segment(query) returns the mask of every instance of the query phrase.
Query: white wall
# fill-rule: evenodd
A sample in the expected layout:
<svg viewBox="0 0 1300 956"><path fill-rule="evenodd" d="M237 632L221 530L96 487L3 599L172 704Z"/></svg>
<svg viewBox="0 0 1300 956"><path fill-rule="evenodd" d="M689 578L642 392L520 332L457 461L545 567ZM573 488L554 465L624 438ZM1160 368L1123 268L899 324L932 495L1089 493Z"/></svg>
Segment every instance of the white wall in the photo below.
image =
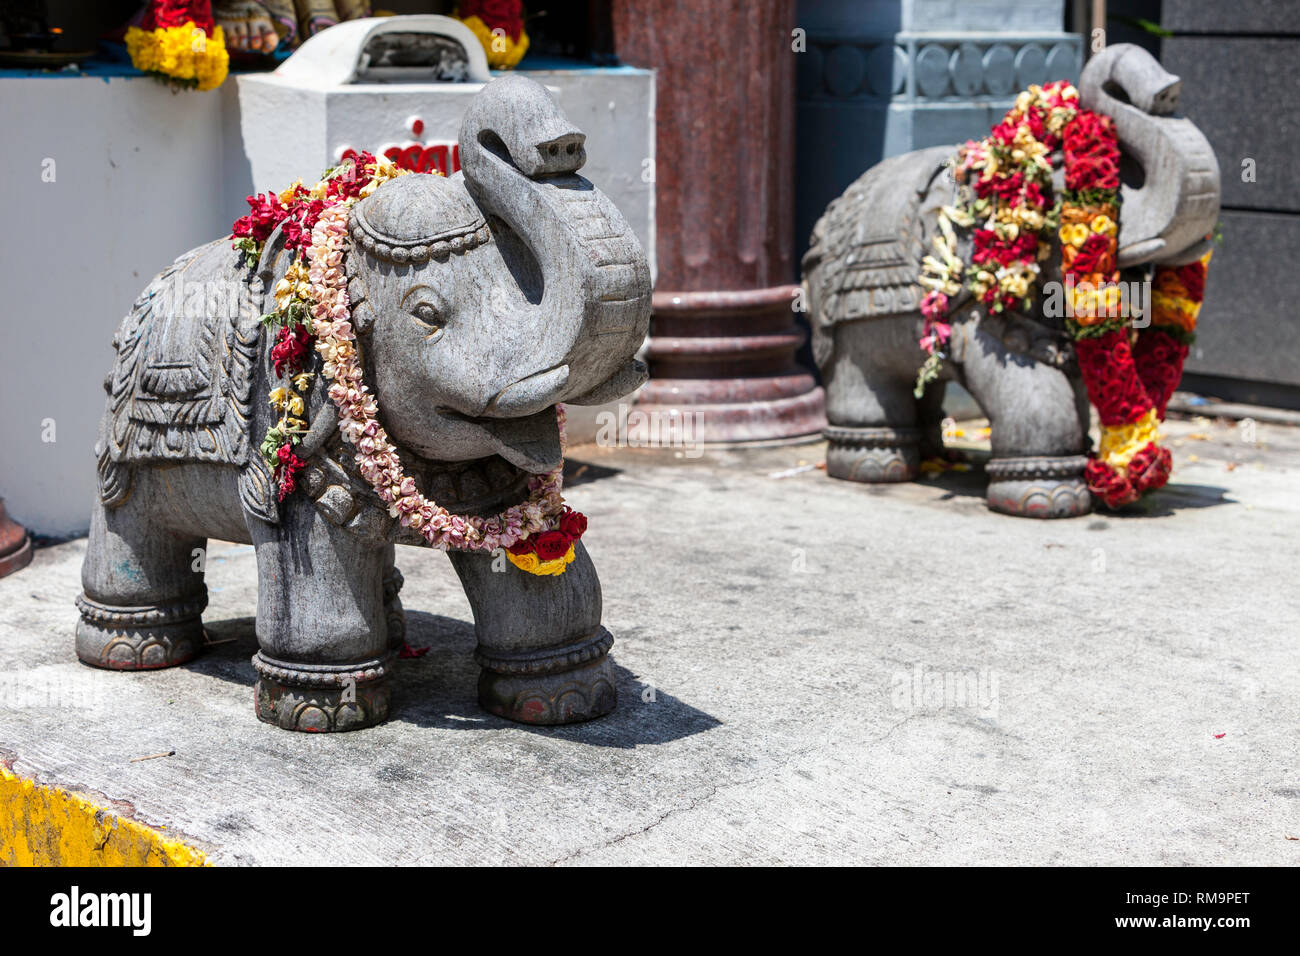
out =
<svg viewBox="0 0 1300 956"><path fill-rule="evenodd" d="M120 321L149 280L183 252L227 232L252 182L238 142L233 82L213 93L177 92L145 77L0 78L0 197L8 219L0 234L0 271L4 292L0 305L0 493L11 517L31 530L52 536L85 532L96 487L95 462L91 451L105 399L102 384L112 364L111 339ZM54 159L54 182L41 181L44 160ZM52 422L54 442L42 440Z"/></svg>
<svg viewBox="0 0 1300 956"><path fill-rule="evenodd" d="M246 158L236 79L211 93L174 92L147 77L0 78L0 197L9 219L0 233L0 276L5 291L0 309L0 493L12 518L33 531L54 536L85 532L97 483L92 448L105 397L102 386L112 363L111 339L120 321L150 279L183 252L229 232L232 221L247 210L243 198L254 190L253 168L282 174L275 182L257 180L257 188L282 188L299 175L309 181L333 159L316 162L332 145L291 112L265 113L254 121L268 133L256 164ZM589 165L583 172L614 199L651 255L654 249L653 184L642 181L643 160L654 156L653 77L647 71L625 70L550 71L535 78L556 89L561 106L588 135ZM409 92L390 85L375 91L374 104L347 110L357 122L371 121L397 134L407 112L420 112L429 123L445 111L435 102L408 111ZM265 152L295 152L306 144L314 153L300 171L263 159ZM55 160L55 181L42 183L42 162ZM52 421L54 442L42 440Z"/></svg>

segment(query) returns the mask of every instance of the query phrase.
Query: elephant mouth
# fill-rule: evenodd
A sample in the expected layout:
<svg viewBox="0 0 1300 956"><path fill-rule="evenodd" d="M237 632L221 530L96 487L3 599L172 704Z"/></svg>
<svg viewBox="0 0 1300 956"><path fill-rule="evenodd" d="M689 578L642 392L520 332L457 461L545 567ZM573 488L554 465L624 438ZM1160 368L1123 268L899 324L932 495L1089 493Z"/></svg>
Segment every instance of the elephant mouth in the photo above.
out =
<svg viewBox="0 0 1300 956"><path fill-rule="evenodd" d="M486 443L502 458L526 472L537 474L550 472L561 465L563 458L556 415L552 406L525 417L512 418L473 417L445 407L437 410L444 417L481 432Z"/></svg>

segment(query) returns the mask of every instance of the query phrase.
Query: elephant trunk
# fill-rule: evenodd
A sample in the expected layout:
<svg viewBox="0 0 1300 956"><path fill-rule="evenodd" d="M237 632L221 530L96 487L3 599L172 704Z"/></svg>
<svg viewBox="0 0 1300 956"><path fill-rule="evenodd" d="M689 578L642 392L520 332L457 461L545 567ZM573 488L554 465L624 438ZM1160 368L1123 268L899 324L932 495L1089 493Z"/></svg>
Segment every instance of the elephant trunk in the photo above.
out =
<svg viewBox="0 0 1300 956"><path fill-rule="evenodd" d="M633 357L649 331L650 287L648 263L640 244L612 202L576 171L586 162L585 135L571 125L543 87L526 78L514 75L493 80L472 102L460 130L460 154L466 189L487 217L524 294L519 319L540 331L532 361L538 371L504 388L482 413L491 417L523 417L560 402L594 404L626 394L645 380L644 366ZM520 241L536 266L521 254Z"/></svg>
<svg viewBox="0 0 1300 956"><path fill-rule="evenodd" d="M1172 115L1177 106L1182 81L1163 69L1148 52L1132 44L1111 45L1088 61L1079 80L1080 101L1084 107L1113 117L1127 173L1121 186L1122 214L1118 256L1120 268L1150 262L1181 264L1202 255L1219 214L1220 188L1218 163L1210 144L1190 120Z"/></svg>

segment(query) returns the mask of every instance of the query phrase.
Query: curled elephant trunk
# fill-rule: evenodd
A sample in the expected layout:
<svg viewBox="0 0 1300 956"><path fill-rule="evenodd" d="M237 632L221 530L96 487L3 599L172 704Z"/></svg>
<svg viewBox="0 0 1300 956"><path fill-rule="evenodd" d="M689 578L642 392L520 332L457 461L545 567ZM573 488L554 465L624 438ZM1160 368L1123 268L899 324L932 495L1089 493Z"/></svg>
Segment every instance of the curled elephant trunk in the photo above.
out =
<svg viewBox="0 0 1300 956"><path fill-rule="evenodd" d="M519 318L538 330L532 373L502 389L483 411L484 416L507 418L533 414L558 402L596 404L626 394L644 381L646 369L634 356L649 329L650 283L646 253L610 199L577 173L586 161L585 135L573 127L542 86L524 77L513 75L494 80L472 102L460 130L460 154L466 189L486 216L523 294L511 307L527 313Z"/></svg>
<svg viewBox="0 0 1300 956"><path fill-rule="evenodd" d="M1165 71L1148 52L1132 44L1111 45L1088 61L1078 82L1082 106L1114 118L1123 156L1122 213L1118 256L1120 268L1151 262L1180 265L1201 256L1209 245L1205 235L1212 231L1219 216L1220 194L1219 167L1213 151L1203 134L1186 118L1174 116L1182 83L1178 77Z"/></svg>

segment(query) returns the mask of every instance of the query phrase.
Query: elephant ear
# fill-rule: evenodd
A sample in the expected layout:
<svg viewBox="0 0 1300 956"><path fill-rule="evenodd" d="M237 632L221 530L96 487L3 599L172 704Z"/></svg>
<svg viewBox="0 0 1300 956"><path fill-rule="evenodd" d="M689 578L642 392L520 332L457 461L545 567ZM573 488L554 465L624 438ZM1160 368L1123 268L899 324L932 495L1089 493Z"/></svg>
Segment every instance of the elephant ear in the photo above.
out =
<svg viewBox="0 0 1300 956"><path fill-rule="evenodd" d="M260 453L261 437L251 433L255 418L251 405L252 391L256 370L253 363L249 363L248 373L238 384L248 440L248 452L239 472L238 487L241 503L247 513L269 524L279 525L281 518L273 473ZM236 335L236 342L256 355L267 351L259 348L264 329L260 318L274 306L273 291L282 258L286 251L283 229L277 226L265 243L256 268L248 284L249 294Z"/></svg>

